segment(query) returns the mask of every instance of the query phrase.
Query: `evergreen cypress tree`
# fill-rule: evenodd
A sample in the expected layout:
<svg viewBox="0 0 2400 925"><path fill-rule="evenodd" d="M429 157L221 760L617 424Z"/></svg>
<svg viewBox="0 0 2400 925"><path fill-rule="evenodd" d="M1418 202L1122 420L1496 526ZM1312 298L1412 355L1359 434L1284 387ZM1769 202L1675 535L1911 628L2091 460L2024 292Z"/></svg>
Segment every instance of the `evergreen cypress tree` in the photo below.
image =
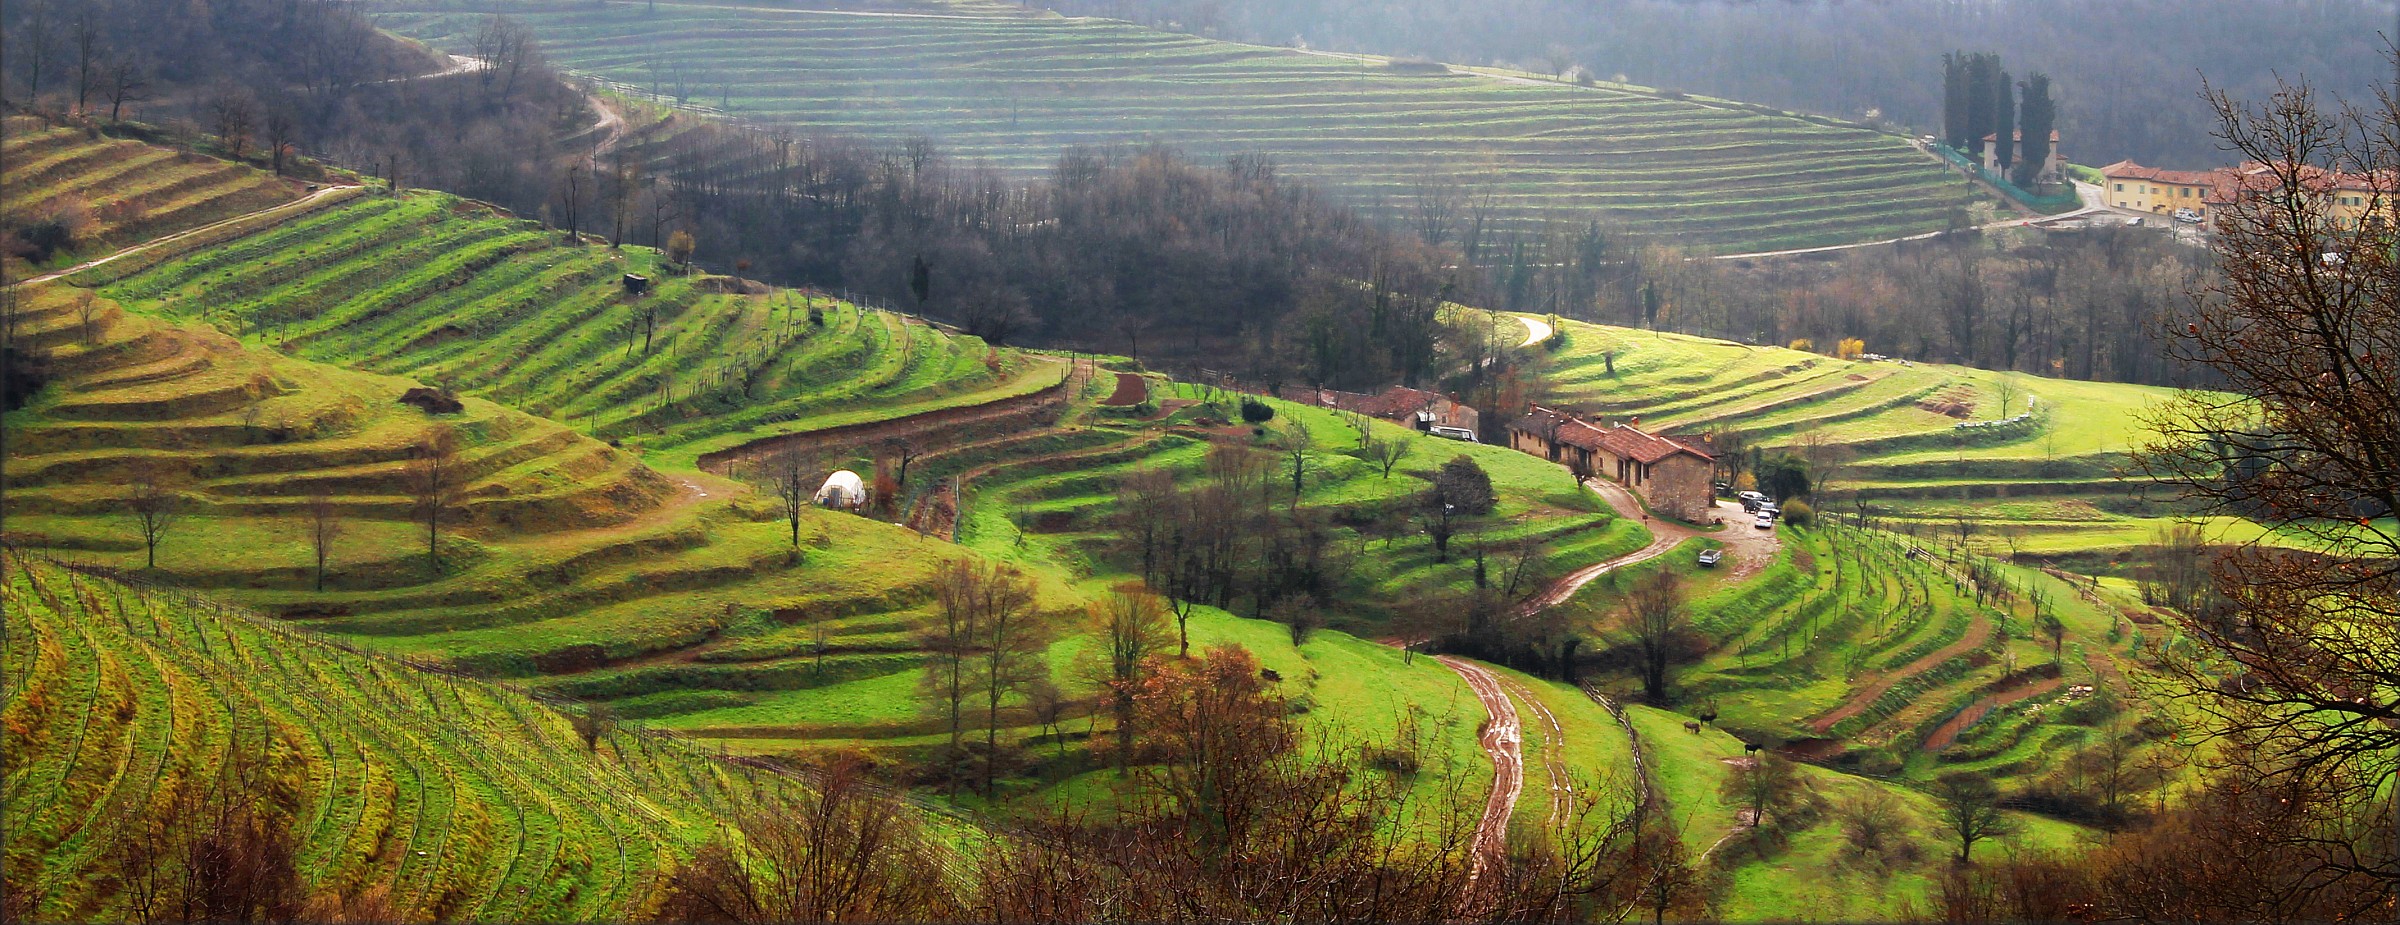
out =
<svg viewBox="0 0 2400 925"><path fill-rule="evenodd" d="M1965 150L1975 159L1980 160L1985 149L1983 139L1994 131L1995 123L1993 108L1997 98L1993 86L1999 71L1997 54L1980 52L1969 57L1965 91L1966 101Z"/></svg>
<svg viewBox="0 0 2400 925"><path fill-rule="evenodd" d="M2005 175L2013 163L2015 152L2014 138L2016 129L2016 108L2011 78L2005 70L2000 70L1994 83L1995 96L1994 107L1995 163L2000 174Z"/></svg>
<svg viewBox="0 0 2400 925"><path fill-rule="evenodd" d="M1966 146L1966 99L1965 54L1962 50L1943 54L1943 82L1944 99L1942 140L1949 147L1963 150Z"/></svg>
<svg viewBox="0 0 2400 925"><path fill-rule="evenodd" d="M2050 136L2056 125L2055 105L2049 93L2049 79L2045 73L2033 72L2022 85L2019 125L2023 139L2015 173L2015 183L2030 190L2051 153Z"/></svg>

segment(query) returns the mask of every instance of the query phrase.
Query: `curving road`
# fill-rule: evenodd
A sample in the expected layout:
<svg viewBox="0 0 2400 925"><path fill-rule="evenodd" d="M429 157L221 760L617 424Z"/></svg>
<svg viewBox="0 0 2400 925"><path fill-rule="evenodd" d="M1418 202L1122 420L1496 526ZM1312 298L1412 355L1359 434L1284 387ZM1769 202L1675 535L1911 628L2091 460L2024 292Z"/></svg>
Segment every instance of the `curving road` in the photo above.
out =
<svg viewBox="0 0 2400 925"><path fill-rule="evenodd" d="M1479 740L1495 766L1494 782L1472 843L1473 860L1470 870L1470 884L1488 865L1506 862L1506 833L1522 786L1523 772L1520 725L1517 714L1499 678L1485 668L1452 656L1436 656L1436 660L1462 677L1490 715L1480 731Z"/></svg>

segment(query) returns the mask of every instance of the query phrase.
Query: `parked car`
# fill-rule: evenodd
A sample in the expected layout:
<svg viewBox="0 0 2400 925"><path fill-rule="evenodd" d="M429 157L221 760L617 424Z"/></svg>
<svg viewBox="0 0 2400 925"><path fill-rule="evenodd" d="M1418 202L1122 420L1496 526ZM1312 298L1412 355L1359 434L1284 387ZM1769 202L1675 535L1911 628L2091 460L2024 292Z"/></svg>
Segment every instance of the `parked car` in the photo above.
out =
<svg viewBox="0 0 2400 925"><path fill-rule="evenodd" d="M1771 502L1769 503L1763 503L1758 507L1757 512L1762 515L1770 517L1780 517L1781 512L1779 506Z"/></svg>
<svg viewBox="0 0 2400 925"><path fill-rule="evenodd" d="M1700 567L1713 568L1721 561L1723 554L1722 549L1708 549L1701 552L1697 559L1697 563Z"/></svg>
<svg viewBox="0 0 2400 925"><path fill-rule="evenodd" d="M1766 512L1758 513L1754 522L1755 529L1772 529L1775 521L1774 515Z"/></svg>
<svg viewBox="0 0 2400 925"><path fill-rule="evenodd" d="M2189 224L2200 224L2203 220L2201 214L2196 210L2188 208L2179 208L2173 214L2173 219L2178 222Z"/></svg>
<svg viewBox="0 0 2400 925"><path fill-rule="evenodd" d="M1437 425L1429 428L1429 432L1436 436L1473 443L1479 442L1475 433L1470 429L1458 427Z"/></svg>

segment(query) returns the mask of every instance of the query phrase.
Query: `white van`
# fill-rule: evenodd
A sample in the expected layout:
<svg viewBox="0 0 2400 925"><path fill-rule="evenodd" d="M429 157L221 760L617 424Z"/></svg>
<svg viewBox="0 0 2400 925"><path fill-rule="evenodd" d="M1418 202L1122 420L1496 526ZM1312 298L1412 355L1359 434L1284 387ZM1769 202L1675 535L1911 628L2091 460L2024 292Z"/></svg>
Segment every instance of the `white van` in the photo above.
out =
<svg viewBox="0 0 2400 925"><path fill-rule="evenodd" d="M1473 443L1479 442L1476 435L1471 429L1451 426L1434 425L1429 428L1429 432L1436 436Z"/></svg>
<svg viewBox="0 0 2400 925"><path fill-rule="evenodd" d="M2173 214L2173 219L2178 222L2190 224L2198 224L2202 222L2202 216L2198 211L2188 208L2179 208Z"/></svg>

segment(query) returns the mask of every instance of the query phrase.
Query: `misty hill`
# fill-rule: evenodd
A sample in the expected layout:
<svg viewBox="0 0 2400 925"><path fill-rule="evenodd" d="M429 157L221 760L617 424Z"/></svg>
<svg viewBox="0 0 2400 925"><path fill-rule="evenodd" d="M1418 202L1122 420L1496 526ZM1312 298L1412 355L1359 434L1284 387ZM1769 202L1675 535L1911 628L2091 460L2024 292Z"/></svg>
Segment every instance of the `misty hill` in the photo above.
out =
<svg viewBox="0 0 2400 925"><path fill-rule="evenodd" d="M726 7L499 3L471 7L394 6L390 26L453 51L469 51L483 16L500 11L527 25L557 63L691 103L727 109L742 117L889 142L925 136L959 159L1030 176L1075 146L1165 144L1202 160L1239 154L1267 155L1288 175L1319 184L1388 219L1445 224L1452 214L1481 213L1493 225L1527 226L1539 219L1600 220L1691 244L1750 250L1869 240L1944 228L1975 198L1969 188L1892 134L1757 106L1614 85L1589 86L1460 72L1434 64L1323 56L1205 40L1108 21L990 13L963 6L939 15Z"/></svg>
<svg viewBox="0 0 2400 925"><path fill-rule="evenodd" d="M2315 0L2263 3L2252 0L2069 0L1884 3L1794 2L1756 3L1701 0L1511 0L1470 5L1431 0L1053 0L1044 5L1069 14L1119 17L1234 40L1509 64L1543 72L1572 65L1599 75L1853 118L1873 108L1895 123L1932 131L1941 116L1940 53L1958 48L2001 52L2019 72L2048 72L2061 95L2060 124L2069 158L2093 165L2128 157L2145 163L2206 164L2231 162L2205 128L2214 122L2201 98L2203 77L2240 98L2263 99L2281 77L2369 103L2375 83L2390 77L2380 35L2393 35L2395 7L2389 0Z"/></svg>

